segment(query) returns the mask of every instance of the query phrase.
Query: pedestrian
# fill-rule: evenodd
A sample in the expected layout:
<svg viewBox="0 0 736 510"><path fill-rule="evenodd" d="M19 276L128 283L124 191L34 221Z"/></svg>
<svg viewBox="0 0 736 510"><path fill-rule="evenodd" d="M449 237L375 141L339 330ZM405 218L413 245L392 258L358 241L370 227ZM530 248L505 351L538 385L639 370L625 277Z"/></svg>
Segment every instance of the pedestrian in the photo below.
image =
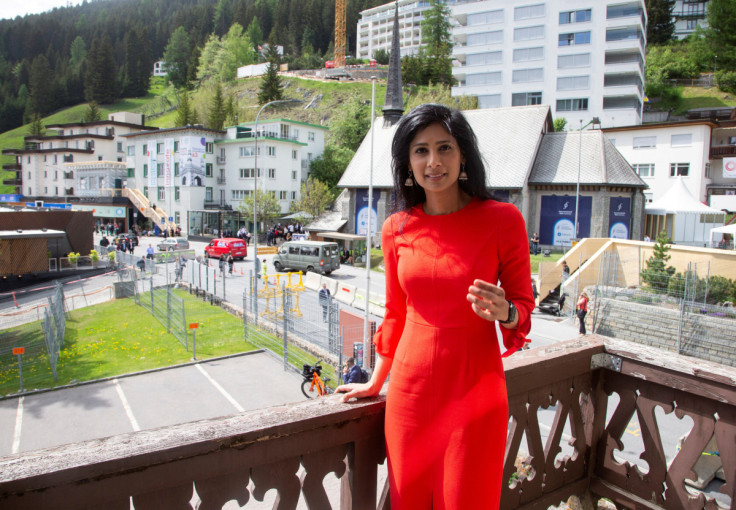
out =
<svg viewBox="0 0 736 510"><path fill-rule="evenodd" d="M153 245L149 243L149 245L147 249L146 250L146 258L151 260L154 259L154 250L152 246Z"/></svg>
<svg viewBox="0 0 736 510"><path fill-rule="evenodd" d="M349 357L346 361L344 368L343 367L344 384L358 383L362 382L362 376L360 367L356 365L353 357Z"/></svg>
<svg viewBox="0 0 736 510"><path fill-rule="evenodd" d="M319 299L319 303L322 307L323 322L327 322L328 308L330 301L330 292L327 287L326 283L322 283L322 287L318 294Z"/></svg>
<svg viewBox="0 0 736 510"><path fill-rule="evenodd" d="M516 206L492 200L486 186L486 173L475 135L462 113L442 105L427 104L417 107L401 119L392 142L394 213L383 223L382 238L386 283L386 316L373 339L377 360L368 383L340 385L343 400L377 395L391 371L385 410L385 433L392 508L426 510L434 507L452 510L475 508L499 508L508 423L508 399L496 327L499 323L507 356L524 346L534 304L530 282L529 243L523 218Z"/></svg>
<svg viewBox="0 0 736 510"><path fill-rule="evenodd" d="M531 238L532 248L533 255L537 255L539 252L539 236L537 232L535 232Z"/></svg>
<svg viewBox="0 0 736 510"><path fill-rule="evenodd" d="M561 284L564 284L567 279L569 278L570 274L570 269L565 260L564 262L564 259L562 263Z"/></svg>
<svg viewBox="0 0 736 510"><path fill-rule="evenodd" d="M220 258L219 263L219 268L221 272L222 276L223 274L223 277L226 269L226 255L222 255Z"/></svg>
<svg viewBox="0 0 736 510"><path fill-rule="evenodd" d="M127 246L127 250L132 256L134 253L134 245L132 241L133 240L127 239L126 242Z"/></svg>
<svg viewBox="0 0 736 510"><path fill-rule="evenodd" d="M228 253L226 257L226 261L228 265L229 270L229 274L233 274L234 264L234 259L231 253Z"/></svg>
<svg viewBox="0 0 736 510"><path fill-rule="evenodd" d="M580 296L580 297L577 303L577 309L576 313L579 321L579 335L586 335L585 319L588 309L588 296L584 291Z"/></svg>

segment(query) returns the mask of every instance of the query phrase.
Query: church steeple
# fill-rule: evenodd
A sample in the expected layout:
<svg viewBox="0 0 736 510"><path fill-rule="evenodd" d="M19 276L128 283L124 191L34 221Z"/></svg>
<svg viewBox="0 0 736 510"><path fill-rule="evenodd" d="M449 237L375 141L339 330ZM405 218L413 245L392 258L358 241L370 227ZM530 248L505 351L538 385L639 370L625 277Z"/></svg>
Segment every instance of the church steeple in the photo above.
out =
<svg viewBox="0 0 736 510"><path fill-rule="evenodd" d="M401 67L400 42L398 15L398 0L395 5L395 12L392 41L385 99L383 109L385 127L391 126L400 120L404 111L402 92Z"/></svg>

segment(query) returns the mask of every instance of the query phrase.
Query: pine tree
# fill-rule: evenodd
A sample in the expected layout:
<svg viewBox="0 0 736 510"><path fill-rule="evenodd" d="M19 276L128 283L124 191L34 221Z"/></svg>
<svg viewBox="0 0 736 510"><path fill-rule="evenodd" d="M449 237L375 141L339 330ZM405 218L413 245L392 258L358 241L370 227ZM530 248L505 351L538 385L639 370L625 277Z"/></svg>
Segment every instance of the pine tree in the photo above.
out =
<svg viewBox="0 0 736 510"><path fill-rule="evenodd" d="M736 71L736 3L732 0L709 0L707 10L707 18L709 27L706 31L707 37L713 51L718 57L718 68L732 71Z"/></svg>
<svg viewBox="0 0 736 510"><path fill-rule="evenodd" d="M172 34L166 47L164 53L164 59L167 65L169 79L176 87L181 88L187 85L187 79L189 75L190 59L192 52L189 35L183 26L179 26Z"/></svg>
<svg viewBox="0 0 736 510"><path fill-rule="evenodd" d="M52 92L52 71L48 59L43 55L39 55L34 59L29 72L29 82L30 96L27 105L27 110L30 114L35 113L43 115L52 111L54 96Z"/></svg>
<svg viewBox="0 0 736 510"><path fill-rule="evenodd" d="M647 22L647 45L653 45L664 44L672 40L674 35L675 25L672 14L675 6L675 0L646 0Z"/></svg>
<svg viewBox="0 0 736 510"><path fill-rule="evenodd" d="M37 136L43 136L45 132L45 127L43 123L42 118L40 114L36 112L32 115L32 119L28 129L28 135Z"/></svg>
<svg viewBox="0 0 736 510"><path fill-rule="evenodd" d="M96 38L93 42L88 57L88 65L85 83L85 95L89 101L95 101L101 104L109 104L115 101L118 96L118 89L116 77L117 71L112 46L108 37L100 39Z"/></svg>
<svg viewBox="0 0 736 510"><path fill-rule="evenodd" d="M260 89L258 93L258 100L261 105L265 104L271 101L279 100L283 99L283 85L280 76L278 75L279 65L279 60L278 55L273 44L269 44L267 52L267 57L269 64L266 73L262 79Z"/></svg>
<svg viewBox="0 0 736 510"><path fill-rule="evenodd" d="M179 94L179 103L175 125L183 127L195 123L192 107L189 98L189 93L185 90Z"/></svg>
<svg viewBox="0 0 736 510"><path fill-rule="evenodd" d="M223 97L221 85L217 82L208 117L208 128L222 131L226 117L226 106Z"/></svg>
<svg viewBox="0 0 736 510"><path fill-rule="evenodd" d="M669 254L670 248L670 240L667 236L666 232L662 230L659 234L653 247L653 254L646 262L647 268L642 271L642 281L655 292L660 293L667 293L670 279L676 270L673 266L666 266L671 257Z"/></svg>
<svg viewBox="0 0 736 510"><path fill-rule="evenodd" d="M101 120L102 115L99 106L96 101L90 101L87 110L85 111L84 120L86 122L93 122Z"/></svg>

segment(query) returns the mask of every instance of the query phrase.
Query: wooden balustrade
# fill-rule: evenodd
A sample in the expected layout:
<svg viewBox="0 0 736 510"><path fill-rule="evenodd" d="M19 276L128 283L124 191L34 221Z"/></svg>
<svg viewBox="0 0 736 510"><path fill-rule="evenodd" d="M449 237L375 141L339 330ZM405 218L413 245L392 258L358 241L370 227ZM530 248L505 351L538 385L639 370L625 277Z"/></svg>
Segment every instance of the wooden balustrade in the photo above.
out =
<svg viewBox="0 0 736 510"><path fill-rule="evenodd" d="M609 499L624 508L718 508L714 500L686 491L684 480L695 476L692 470L711 437L715 436L727 481L720 489L736 503L736 369L630 343L593 335L519 353L505 360L510 416L504 475L509 484L502 487L502 509L545 508L586 492ZM391 502L377 496L377 467L385 461L383 429L384 397L342 405L335 396L301 403L41 450L0 459L0 508L29 508L130 508L130 497L136 510L187 508L196 492L201 508L220 508L231 499L246 507L251 498L261 502L267 490L276 489L278 510L295 509L301 494L311 508L332 509L322 479L331 472L340 479L339 509L388 509ZM690 416L694 424L678 455L667 465L654 406L679 417ZM622 437L634 413L639 417L648 472L614 458L613 451L622 449ZM538 409L553 408L556 415L545 440L537 417ZM520 473L515 466L523 436L526 440L525 469ZM565 424L569 423L571 455L562 455ZM605 422L610 394L617 393L621 400Z"/></svg>

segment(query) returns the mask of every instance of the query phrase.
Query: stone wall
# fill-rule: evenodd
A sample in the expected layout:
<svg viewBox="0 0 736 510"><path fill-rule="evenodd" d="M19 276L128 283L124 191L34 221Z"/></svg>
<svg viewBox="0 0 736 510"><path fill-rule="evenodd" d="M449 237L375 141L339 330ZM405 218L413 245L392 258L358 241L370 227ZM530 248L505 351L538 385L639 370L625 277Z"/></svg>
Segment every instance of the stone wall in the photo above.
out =
<svg viewBox="0 0 736 510"><path fill-rule="evenodd" d="M614 338L618 338L661 349L676 352L680 317L679 310L626 301L602 298L600 308L595 312L595 304L592 299L586 322L587 331L593 331L593 321L597 321L595 333ZM693 313L686 314L682 323L681 353L702 359L736 367L736 320Z"/></svg>

